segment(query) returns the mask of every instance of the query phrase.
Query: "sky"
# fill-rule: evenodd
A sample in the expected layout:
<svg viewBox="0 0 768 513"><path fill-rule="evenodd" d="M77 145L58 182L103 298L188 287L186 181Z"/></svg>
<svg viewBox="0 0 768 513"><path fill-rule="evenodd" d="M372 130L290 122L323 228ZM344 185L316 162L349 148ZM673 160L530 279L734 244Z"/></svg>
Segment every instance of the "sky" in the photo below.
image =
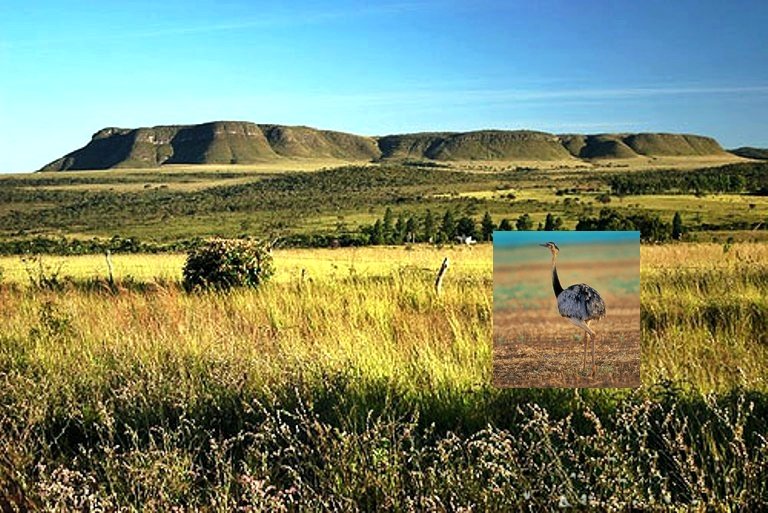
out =
<svg viewBox="0 0 768 513"><path fill-rule="evenodd" d="M246 0L18 1L0 1L0 172L31 171L87 143L93 133L106 126L132 127L228 120L304 125L370 135L439 130L460 131L489 128L588 133L654 131L694 133L715 136L726 149L744 145L768 148L768 2L694 0L595 1L419 0L262 2Z"/></svg>
<svg viewBox="0 0 768 513"><path fill-rule="evenodd" d="M560 232L532 231L494 231L494 247L509 247L520 246L531 247L553 241L561 251L570 246L582 244L619 244L633 242L639 247L640 231L564 231Z"/></svg>

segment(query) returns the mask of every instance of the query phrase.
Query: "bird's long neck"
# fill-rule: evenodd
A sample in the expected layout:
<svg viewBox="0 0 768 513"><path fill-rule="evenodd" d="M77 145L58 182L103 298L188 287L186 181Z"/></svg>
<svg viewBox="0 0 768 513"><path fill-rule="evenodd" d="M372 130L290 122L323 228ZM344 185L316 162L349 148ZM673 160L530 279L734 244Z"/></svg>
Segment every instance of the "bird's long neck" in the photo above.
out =
<svg viewBox="0 0 768 513"><path fill-rule="evenodd" d="M552 280L555 297L558 297L563 290L557 273L556 264L556 256L557 255L553 254L552 261Z"/></svg>

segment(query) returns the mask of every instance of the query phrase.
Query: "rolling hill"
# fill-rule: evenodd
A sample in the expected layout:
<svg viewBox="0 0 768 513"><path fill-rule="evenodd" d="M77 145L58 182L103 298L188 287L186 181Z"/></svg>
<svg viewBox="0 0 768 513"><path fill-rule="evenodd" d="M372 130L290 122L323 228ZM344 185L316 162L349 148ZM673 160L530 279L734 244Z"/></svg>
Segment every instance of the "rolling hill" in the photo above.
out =
<svg viewBox="0 0 768 513"><path fill-rule="evenodd" d="M568 161L666 156L729 156L714 139L698 135L654 133L581 135L577 134L558 135L531 130L484 130L468 132L431 132L371 137L300 126L290 126L234 121L218 121L196 125L168 125L133 129L105 128L95 133L88 144L44 166L40 171L52 171L127 168L151 168L171 164L250 164L268 162L278 162L282 159L337 159L343 161L414 160L459 161Z"/></svg>
<svg viewBox="0 0 768 513"><path fill-rule="evenodd" d="M439 160L552 160L571 159L572 155L563 146L557 136L543 132L525 131L484 130L464 133L423 133L385 136L378 139L382 159L409 158Z"/></svg>
<svg viewBox="0 0 768 513"><path fill-rule="evenodd" d="M763 160L768 160L768 148L742 147L734 149L728 150L731 153L736 155L740 157L752 159Z"/></svg>

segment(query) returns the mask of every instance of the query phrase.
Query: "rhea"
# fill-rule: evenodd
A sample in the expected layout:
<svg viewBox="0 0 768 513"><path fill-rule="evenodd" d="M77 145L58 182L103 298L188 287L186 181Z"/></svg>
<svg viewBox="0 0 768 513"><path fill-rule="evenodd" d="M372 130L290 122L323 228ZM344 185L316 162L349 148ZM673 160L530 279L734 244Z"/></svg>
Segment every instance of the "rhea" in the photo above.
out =
<svg viewBox="0 0 768 513"><path fill-rule="evenodd" d="M583 367L586 372L587 343L590 338L592 342L592 376L595 376L595 331L591 328L591 323L605 317L606 313L605 302L597 291L590 286L582 283L570 286L566 290L561 286L556 267L556 261L559 250L558 246L553 242L539 245L549 249L552 255L552 282L558 308L560 314L585 332L584 340Z"/></svg>

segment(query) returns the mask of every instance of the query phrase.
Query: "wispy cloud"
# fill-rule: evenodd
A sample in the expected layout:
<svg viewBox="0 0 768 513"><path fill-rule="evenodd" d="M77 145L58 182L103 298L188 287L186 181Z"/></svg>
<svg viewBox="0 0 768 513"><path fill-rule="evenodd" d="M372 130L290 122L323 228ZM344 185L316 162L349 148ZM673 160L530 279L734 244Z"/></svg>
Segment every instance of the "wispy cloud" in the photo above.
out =
<svg viewBox="0 0 768 513"><path fill-rule="evenodd" d="M624 120L608 122L566 122L554 121L539 120L531 122L532 125L544 126L551 130L558 131L574 131L578 132L585 131L608 130L624 130L628 128L636 129L639 126L646 124L646 122L637 120Z"/></svg>
<svg viewBox="0 0 768 513"><path fill-rule="evenodd" d="M506 104L546 103L551 104L601 104L630 99L654 99L664 97L721 96L768 95L768 85L738 86L662 86L602 88L581 87L577 88L508 88L495 89L491 88L460 88L444 89L435 84L423 84L408 90L380 91L357 93L298 92L294 93L260 94L256 100L272 104L288 102L295 103L314 103L321 102L325 105L342 105L348 107L413 107L437 105L447 108L458 106L490 106Z"/></svg>
<svg viewBox="0 0 768 513"><path fill-rule="evenodd" d="M321 95L324 100L332 100L336 97L343 98L347 101L376 104L422 102L426 101L463 103L488 102L531 102L545 100L594 100L605 101L632 98L645 98L665 96L694 96L719 95L768 94L768 84L759 86L673 87L595 88L542 89L496 89L434 90L417 89L413 91L379 92L379 93L343 95Z"/></svg>
<svg viewBox="0 0 768 513"><path fill-rule="evenodd" d="M225 32L253 29L262 29L316 25L349 19L376 16L394 15L427 9L435 4L425 1L406 1L386 4L363 6L357 8L315 11L288 11L262 15L257 18L249 18L233 22L198 25L177 25L159 26L145 30L122 30L107 34L80 34L69 37L9 40L0 39L0 48L22 48L64 44L127 40L136 40L165 37Z"/></svg>

